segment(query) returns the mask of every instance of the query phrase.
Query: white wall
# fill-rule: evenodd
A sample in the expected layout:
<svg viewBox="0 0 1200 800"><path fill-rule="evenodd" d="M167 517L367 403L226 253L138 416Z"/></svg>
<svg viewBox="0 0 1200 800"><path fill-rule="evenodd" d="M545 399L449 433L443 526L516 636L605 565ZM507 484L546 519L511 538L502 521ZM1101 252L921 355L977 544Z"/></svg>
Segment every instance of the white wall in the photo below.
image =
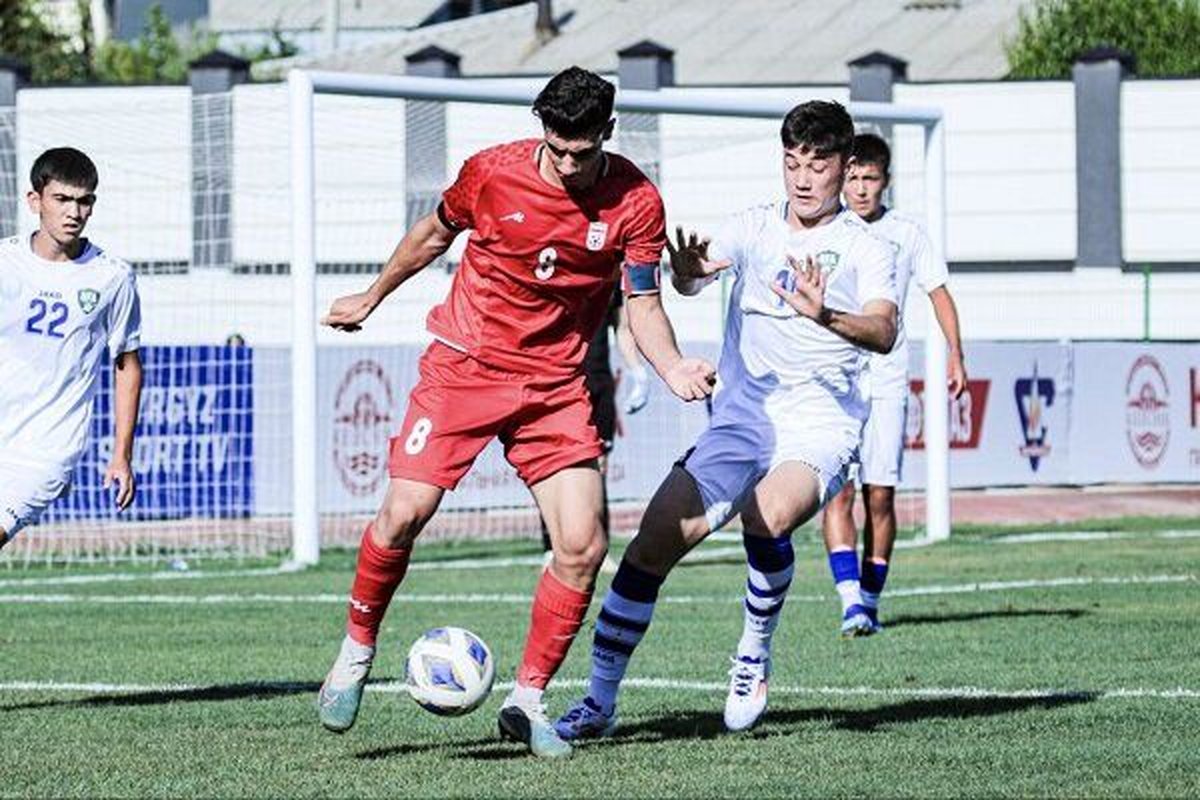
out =
<svg viewBox="0 0 1200 800"><path fill-rule="evenodd" d="M952 84L900 84L895 87L894 102L943 108L946 127L947 254L950 261L1073 260L1076 250L1075 145L1073 84L1058 81ZM924 206L921 133L913 125L897 128L894 203L919 214Z"/></svg>
<svg viewBox="0 0 1200 800"><path fill-rule="evenodd" d="M69 146L84 150L96 163L99 173L98 200L88 233L102 246L128 260L185 261L191 259L191 93L187 87L141 87L137 88L71 88L24 90L17 94L17 164L18 190L22 197L29 188L28 173L38 154L51 147ZM19 229L27 234L37 228L37 218L25 211L19 217Z"/></svg>
<svg viewBox="0 0 1200 800"><path fill-rule="evenodd" d="M948 251L952 260L1072 260L1075 247L1073 94L1067 82L898 85L896 101L945 108L948 133ZM45 147L68 143L92 153L101 171L100 197L90 234L103 246L122 257L142 261L186 261L191 255L191 97L184 87L26 90L18 95L18 168L23 190L31 160ZM317 250L320 261L381 262L391 250L404 227L404 102L384 99L317 98ZM1200 260L1200 239L1193 234L1200 206L1200 81L1129 81L1124 86L1125 237L1128 260ZM952 282L968 338L1137 337L1142 334L1142 277L1088 270L1068 273L956 274ZM661 118L661 184L670 223L710 232L726 214L779 194L778 130L776 121L668 116ZM284 263L289 259L290 223L286 90L280 85L238 86L233 95L233 228L235 260ZM238 330L254 344L286 344L290 334L290 283L286 277L236 276L212 269L183 276L146 276L141 280L149 342L215 342ZM537 134L537 120L524 108L455 103L447 109L447 175L452 177L468 154L495 142ZM382 308L368 329L352 339L322 331L322 342L423 341L423 316L448 290L450 277L437 269L417 277ZM1200 275L1159 273L1152 280L1153 336L1199 339ZM665 296L683 340L716 341L721 331L722 291L716 285L694 300ZM922 213L919 133L902 125L897 128L896 207ZM820 96L846 101L845 86L722 91L802 100ZM337 295L365 287L368 276L327 277L317 282L321 310ZM910 330L924 331L924 302L910 305ZM541 79L498 80L512 85L537 86ZM32 230L36 220L23 213L22 231Z"/></svg>
<svg viewBox="0 0 1200 800"><path fill-rule="evenodd" d="M1152 81L1133 80L1122 83L1122 177L1123 241L1126 260L1132 263L1147 261L1200 261L1200 238L1197 234L1197 223L1200 219L1200 80Z"/></svg>

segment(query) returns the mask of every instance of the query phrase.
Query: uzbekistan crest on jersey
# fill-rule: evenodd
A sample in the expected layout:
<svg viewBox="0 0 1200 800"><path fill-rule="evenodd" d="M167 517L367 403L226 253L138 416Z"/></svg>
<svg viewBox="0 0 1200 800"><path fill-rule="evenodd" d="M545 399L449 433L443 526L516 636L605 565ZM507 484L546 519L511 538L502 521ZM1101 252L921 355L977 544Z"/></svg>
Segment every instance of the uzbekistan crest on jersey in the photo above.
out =
<svg viewBox="0 0 1200 800"><path fill-rule="evenodd" d="M86 288L79 290L77 297L78 303L84 314L89 314L98 306L100 299L100 294L97 290Z"/></svg>
<svg viewBox="0 0 1200 800"><path fill-rule="evenodd" d="M840 256L837 252L830 250L824 250L817 253L814 260L820 269L827 274L836 268L840 260Z"/></svg>
<svg viewBox="0 0 1200 800"><path fill-rule="evenodd" d="M589 251L598 251L602 249L606 240L608 229L607 223L595 221L589 224L586 237L586 246Z"/></svg>

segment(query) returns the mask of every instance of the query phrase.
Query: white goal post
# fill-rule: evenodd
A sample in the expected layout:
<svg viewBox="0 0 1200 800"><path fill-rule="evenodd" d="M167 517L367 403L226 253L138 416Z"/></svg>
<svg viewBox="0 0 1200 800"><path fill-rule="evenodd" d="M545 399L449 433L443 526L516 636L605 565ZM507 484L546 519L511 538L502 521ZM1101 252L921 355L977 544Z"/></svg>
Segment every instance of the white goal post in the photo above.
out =
<svg viewBox="0 0 1200 800"><path fill-rule="evenodd" d="M320 549L318 473L316 255L316 164L314 142L314 93L436 101L531 106L537 90L476 80L373 75L293 69L288 76L290 104L291 281L293 294L292 341L292 508L293 560L301 565L317 563ZM924 433L926 454L926 535L935 541L949 537L948 407L945 345L934 315L930 314L926 341L943 345L925 347ZM923 129L925 205L928 230L936 256L944 259L946 230L944 124L940 109L881 103L850 102L848 110L857 122L917 125ZM794 104L785 100L744 97L702 90L673 93L621 89L616 96L617 111L659 114L781 119Z"/></svg>

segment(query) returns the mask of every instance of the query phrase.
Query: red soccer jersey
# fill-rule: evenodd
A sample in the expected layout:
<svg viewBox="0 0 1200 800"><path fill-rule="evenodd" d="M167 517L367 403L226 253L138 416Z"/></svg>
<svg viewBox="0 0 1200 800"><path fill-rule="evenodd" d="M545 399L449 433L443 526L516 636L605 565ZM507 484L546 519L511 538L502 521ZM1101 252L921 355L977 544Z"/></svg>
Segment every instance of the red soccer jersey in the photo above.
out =
<svg viewBox="0 0 1200 800"><path fill-rule="evenodd" d="M605 315L623 264L658 264L666 240L663 204L656 188L628 159L608 153L601 177L588 191L575 195L547 183L538 172L537 156L540 140L530 139L490 148L468 158L454 184L443 194L442 219L456 228L473 230L447 299L428 314L428 329L438 338L486 364L516 372L553 378L578 373L589 341Z"/></svg>

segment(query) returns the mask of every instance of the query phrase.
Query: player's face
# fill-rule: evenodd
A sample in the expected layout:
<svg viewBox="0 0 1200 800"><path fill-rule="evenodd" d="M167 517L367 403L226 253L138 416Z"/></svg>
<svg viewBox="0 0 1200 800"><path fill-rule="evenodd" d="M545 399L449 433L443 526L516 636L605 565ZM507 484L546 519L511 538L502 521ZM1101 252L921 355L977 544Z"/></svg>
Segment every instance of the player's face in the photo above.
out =
<svg viewBox="0 0 1200 800"><path fill-rule="evenodd" d="M569 191L587 189L597 180L603 160L603 143L609 137L612 127L611 121L603 132L594 138L565 139L549 129L545 129L543 163L548 166L553 176Z"/></svg>
<svg viewBox="0 0 1200 800"><path fill-rule="evenodd" d="M865 219L870 220L877 216L882 206L883 193L888 184L888 177L877 164L860 164L853 161L849 168L843 192L847 204L856 214Z"/></svg>
<svg viewBox="0 0 1200 800"><path fill-rule="evenodd" d="M841 154L823 154L805 146L801 145L783 151L783 170L790 212L801 220L816 219L828 214L840 205L840 195L846 170Z"/></svg>
<svg viewBox="0 0 1200 800"><path fill-rule="evenodd" d="M31 210L39 216L41 231L61 244L70 243L80 238L93 210L96 199L94 192L86 188L62 183L56 180L51 180L38 192L30 191L27 196Z"/></svg>

